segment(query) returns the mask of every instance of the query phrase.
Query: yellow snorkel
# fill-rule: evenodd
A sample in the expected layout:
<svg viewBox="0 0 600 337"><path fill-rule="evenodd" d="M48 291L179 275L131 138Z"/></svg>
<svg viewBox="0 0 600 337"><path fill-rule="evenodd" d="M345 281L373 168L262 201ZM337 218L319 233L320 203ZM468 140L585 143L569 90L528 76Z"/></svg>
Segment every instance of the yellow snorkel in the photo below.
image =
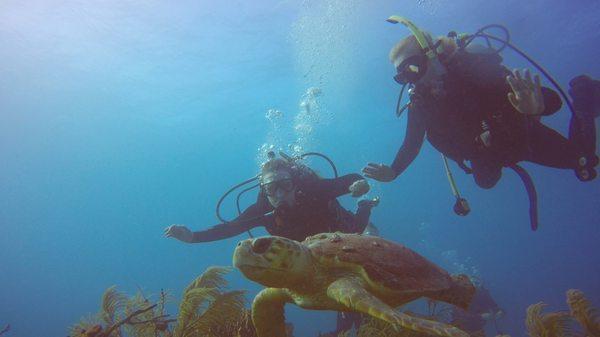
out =
<svg viewBox="0 0 600 337"><path fill-rule="evenodd" d="M416 39L422 49L425 53L429 59L433 59L437 58L438 54L437 47L433 43L433 41L430 35L422 31L413 23L409 20L405 18L400 16L392 15L385 21L395 24L401 23L408 28Z"/></svg>

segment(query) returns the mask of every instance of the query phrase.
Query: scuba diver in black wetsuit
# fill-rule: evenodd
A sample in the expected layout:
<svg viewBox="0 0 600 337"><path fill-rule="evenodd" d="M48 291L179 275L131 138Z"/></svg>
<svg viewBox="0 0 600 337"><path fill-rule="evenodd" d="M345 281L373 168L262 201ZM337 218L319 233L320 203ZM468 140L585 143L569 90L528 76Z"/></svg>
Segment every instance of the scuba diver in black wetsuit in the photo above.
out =
<svg viewBox="0 0 600 337"><path fill-rule="evenodd" d="M555 91L541 86L539 76L532 78L529 71L510 71L501 64L502 59L499 53L506 45L531 61L528 57L509 42L508 31L500 25L491 25L470 36L458 37L456 33L435 40L406 19L394 16L387 21L406 25L414 34L399 42L390 52L390 60L395 66L397 73L394 78L398 83L404 85L398 102L397 115L408 109L408 124L404 141L391 166L371 162L362 170L366 177L385 182L392 181L406 169L418 155L425 137L443 155L455 161L468 173L472 173L478 186L488 189L494 187L499 180L504 167L514 168L524 182L529 193L532 228L537 229L536 192L530 177L517 163L527 161L554 168L573 169L581 181L593 180L596 176L595 166L599 163L596 153L596 135L594 119L598 114L591 102L594 98L590 94L596 82L583 75L571 81L572 104L554 80L538 65L532 62L557 88L573 112L568 139L541 123L540 118L554 113L561 108L561 99ZM503 42L504 46L498 50L469 44L476 36ZM469 210L465 200L459 197L450 173L448 173L457 199L456 212L464 216ZM488 27L504 29L507 37L503 40L484 32ZM405 86L409 86L410 102L400 109L400 100ZM470 161L470 168L464 161Z"/></svg>
<svg viewBox="0 0 600 337"><path fill-rule="evenodd" d="M359 201L356 215L341 206L336 198L349 193L354 197L359 197L367 193L370 188L365 179L359 174L351 174L331 179L322 179L306 166L286 159L272 158L262 166L260 178L260 190L256 203L250 206L235 219L229 222L225 222L203 231L193 232L184 226L174 225L165 228L165 236L172 237L184 242L193 243L215 241L235 236L259 226L264 226L269 234L300 241L311 235L326 232L362 233L369 223L371 209L378 204L378 198Z"/></svg>

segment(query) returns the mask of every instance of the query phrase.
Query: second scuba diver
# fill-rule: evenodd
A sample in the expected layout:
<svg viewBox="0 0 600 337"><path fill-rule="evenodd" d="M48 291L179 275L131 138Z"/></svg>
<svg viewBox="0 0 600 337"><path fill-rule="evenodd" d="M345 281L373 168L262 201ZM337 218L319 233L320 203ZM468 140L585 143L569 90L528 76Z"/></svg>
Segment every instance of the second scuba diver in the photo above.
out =
<svg viewBox="0 0 600 337"><path fill-rule="evenodd" d="M408 121L404 141L391 165L369 163L363 170L365 176L383 182L392 181L406 169L417 156L425 138L444 155L455 161L468 173L472 173L478 186L488 189L494 187L501 177L503 167L512 167L525 182L533 207L535 203L535 190L529 176L517 163L521 161L527 161L550 167L575 170L576 175L582 182L596 178L595 166L599 163L596 154L596 134L594 120L598 115L598 106L594 107L593 90L598 91L598 82L584 76L575 77L571 82L572 105L567 101L573 112L568 139L541 123L540 118L554 113L561 108L561 99L555 91L541 86L539 76L531 77L530 72L510 71L501 64L502 60L499 51L491 48L475 51L476 46L463 43L453 34L435 40L404 18L393 16L387 21L406 25L413 33L392 48L389 57L396 69L395 81L409 88L410 102L402 109L397 109L398 116L407 107ZM536 228L536 220L532 220L532 229ZM505 46L515 47L505 40ZM467 167L464 161L469 161L471 165Z"/></svg>
<svg viewBox="0 0 600 337"><path fill-rule="evenodd" d="M269 234L300 241L311 235L328 232L362 233L369 224L370 210L378 204L378 198L371 200L366 199L358 201L358 208L355 214L343 208L336 198L349 193L354 197L359 197L367 193L370 188L366 180L360 174L351 174L331 179L319 178L316 173L304 165L288 159L272 158L261 166L260 189L256 203L250 206L234 220L222 223L202 231L193 232L185 226L171 225L165 229L165 236L172 237L184 242L191 243L214 241L236 236L258 226L264 226Z"/></svg>

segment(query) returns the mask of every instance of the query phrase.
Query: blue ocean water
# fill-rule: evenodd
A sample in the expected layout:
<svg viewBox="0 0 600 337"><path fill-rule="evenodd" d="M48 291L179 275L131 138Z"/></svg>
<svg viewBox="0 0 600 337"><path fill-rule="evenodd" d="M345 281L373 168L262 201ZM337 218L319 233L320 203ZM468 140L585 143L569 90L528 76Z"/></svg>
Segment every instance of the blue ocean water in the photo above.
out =
<svg viewBox="0 0 600 337"><path fill-rule="evenodd" d="M66 336L68 326L98 310L101 293L112 284L131 295L141 288L152 294L168 288L177 298L189 282L211 265L230 265L233 247L243 236L212 243L189 245L162 237L165 226L176 222L197 230L216 224L215 203L227 188L257 173L260 160L269 146L288 151L320 151L332 157L341 173L357 172L369 161L390 163L404 136L407 120L393 115L399 88L392 79L394 70L387 60L388 50L409 31L384 21L391 14L403 15L438 36L451 30L470 32L488 23L502 23L510 29L514 43L530 54L566 86L571 77L583 73L600 78L597 56L600 52L600 2L591 0L571 1L438 1L276 0L240 1L27 1L0 1L0 327L11 323L10 337ZM541 228L535 233L529 230L527 197L517 176L508 170L494 190L481 190L453 165L456 180L474 210L468 217L457 217L452 210L453 200L438 152L426 144L414 164L392 184L373 183L371 194L382 200L371 216L385 238L405 244L452 272L467 272L481 279L507 313L499 325L512 336L524 336L525 307L542 300L556 310L565 309L565 290L579 288L600 307L600 182L580 183L571 172L525 164L538 186ZM312 337L335 326L334 313L310 312L288 307L296 337ZM261 288L234 271L229 277L232 288L249 290L250 297ZM544 122L565 134L570 114L564 109ZM504 52L505 63L513 68L529 66L512 52ZM352 210L356 201L344 196L342 203ZM327 176L327 167L315 159L313 164ZM228 215L236 215L232 203L225 208Z"/></svg>

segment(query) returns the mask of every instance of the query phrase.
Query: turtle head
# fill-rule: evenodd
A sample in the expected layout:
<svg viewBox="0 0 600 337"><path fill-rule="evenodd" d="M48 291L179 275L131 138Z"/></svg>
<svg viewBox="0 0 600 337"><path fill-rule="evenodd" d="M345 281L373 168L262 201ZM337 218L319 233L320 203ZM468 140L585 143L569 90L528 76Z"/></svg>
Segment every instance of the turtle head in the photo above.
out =
<svg viewBox="0 0 600 337"><path fill-rule="evenodd" d="M300 243L286 238L274 236L243 240L239 242L235 250L233 257L233 265L237 268L249 279L259 283L268 287L283 288L293 288L304 283L307 279L311 277L312 266L311 255L307 248Z"/></svg>

